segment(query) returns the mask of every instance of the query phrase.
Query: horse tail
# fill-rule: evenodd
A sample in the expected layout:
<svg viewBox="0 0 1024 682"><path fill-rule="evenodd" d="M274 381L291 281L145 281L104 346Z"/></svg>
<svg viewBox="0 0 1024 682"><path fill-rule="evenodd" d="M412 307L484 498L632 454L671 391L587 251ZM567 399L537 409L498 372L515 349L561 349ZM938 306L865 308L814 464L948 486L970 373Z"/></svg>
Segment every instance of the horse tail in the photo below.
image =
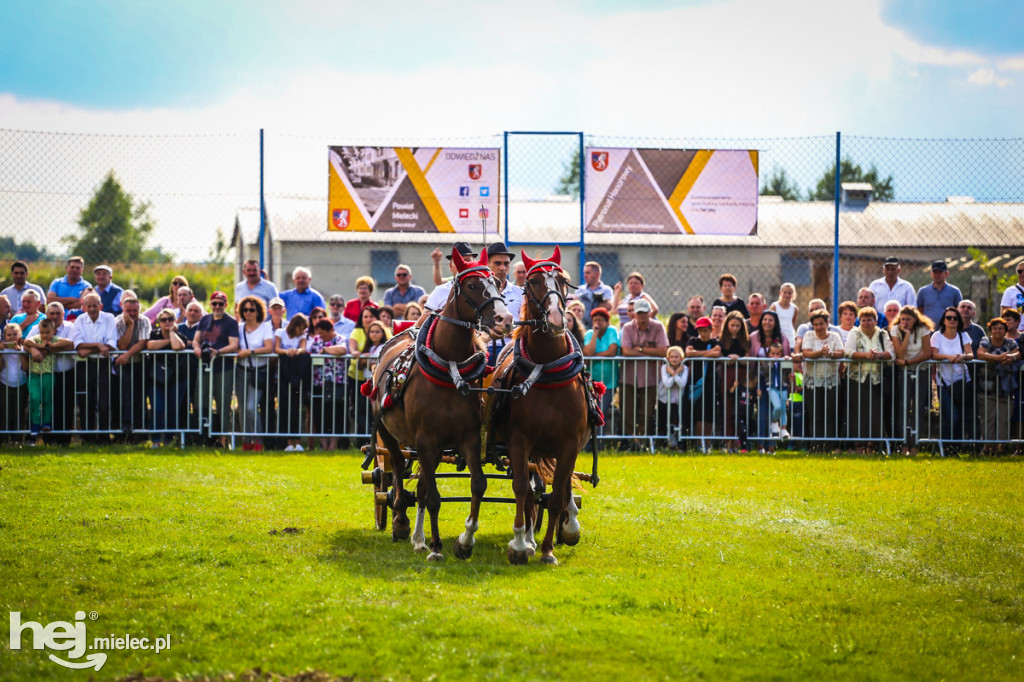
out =
<svg viewBox="0 0 1024 682"><path fill-rule="evenodd" d="M535 472L539 475L545 485L550 486L553 484L557 462L557 458L547 457L537 459L532 462L535 468ZM571 477L571 484L574 489L583 490L582 484L574 472Z"/></svg>

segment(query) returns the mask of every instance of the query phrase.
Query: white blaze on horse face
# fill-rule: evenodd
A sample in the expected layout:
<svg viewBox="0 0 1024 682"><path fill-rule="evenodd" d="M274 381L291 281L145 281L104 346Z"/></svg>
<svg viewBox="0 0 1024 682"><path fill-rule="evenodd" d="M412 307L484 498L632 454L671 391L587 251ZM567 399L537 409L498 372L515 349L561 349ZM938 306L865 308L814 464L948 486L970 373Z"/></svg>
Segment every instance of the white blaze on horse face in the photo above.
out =
<svg viewBox="0 0 1024 682"><path fill-rule="evenodd" d="M558 296L553 294L547 296L546 301L547 309L546 311L548 323L557 330L564 330L565 326L563 312L559 306L561 302ZM558 279L560 272L558 271L547 271L544 276L545 287L550 291L561 292L561 287Z"/></svg>
<svg viewBox="0 0 1024 682"><path fill-rule="evenodd" d="M494 330L501 334L507 334L511 332L513 321L513 317L505 304L497 287L496 279L492 278L483 279L485 290L485 296L493 299L497 299L493 304L494 326Z"/></svg>

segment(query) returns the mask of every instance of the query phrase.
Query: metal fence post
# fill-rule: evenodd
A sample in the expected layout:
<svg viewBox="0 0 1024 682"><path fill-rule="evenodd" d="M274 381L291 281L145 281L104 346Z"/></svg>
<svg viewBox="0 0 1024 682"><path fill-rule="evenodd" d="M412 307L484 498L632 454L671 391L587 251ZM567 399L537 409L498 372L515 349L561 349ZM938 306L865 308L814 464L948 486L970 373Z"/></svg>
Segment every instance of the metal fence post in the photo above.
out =
<svg viewBox="0 0 1024 682"><path fill-rule="evenodd" d="M584 136L582 132L579 133L579 187L580 221L579 256L578 260L579 272L579 277L578 281L582 284L584 281L584 265L586 261L585 236L585 170L584 147Z"/></svg>
<svg viewBox="0 0 1024 682"><path fill-rule="evenodd" d="M264 129L260 128L259 180L260 184L260 226L258 247L259 249L259 262L261 271L263 271L265 266L264 254L265 240L265 208L264 185Z"/></svg>
<svg viewBox="0 0 1024 682"><path fill-rule="evenodd" d="M839 299L840 257L839 234L839 219L841 195L840 162L841 150L841 131L836 132L836 144L834 194L834 242L833 265L833 293L831 306L833 322L838 325L839 321L838 309Z"/></svg>

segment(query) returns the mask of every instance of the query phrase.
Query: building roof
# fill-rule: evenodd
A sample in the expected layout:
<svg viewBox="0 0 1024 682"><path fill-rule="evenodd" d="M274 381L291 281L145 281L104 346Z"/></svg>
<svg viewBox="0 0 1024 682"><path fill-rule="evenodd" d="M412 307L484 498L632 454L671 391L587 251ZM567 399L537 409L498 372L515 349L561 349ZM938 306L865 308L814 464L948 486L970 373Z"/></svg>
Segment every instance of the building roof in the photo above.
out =
<svg viewBox="0 0 1024 682"><path fill-rule="evenodd" d="M977 203L951 201L930 203L873 202L863 206L840 208L840 244L845 248L948 248L973 246L984 249L1024 248L1024 206L1017 203ZM597 246L648 245L658 247L689 246L713 247L832 248L834 239L835 208L832 202L779 201L777 197L762 197L758 209L758 234L750 236L587 233L586 244ZM410 233L344 232L327 230L327 205L325 199L280 199L267 202L267 225L275 242L434 244L468 240L474 243L481 239L480 233ZM509 239L510 243L573 242L579 241L580 203L555 199L547 202L509 202ZM246 244L258 241L259 223L257 209L238 209L235 229L241 229ZM488 240L504 237L504 215L499 217L501 234L490 233Z"/></svg>

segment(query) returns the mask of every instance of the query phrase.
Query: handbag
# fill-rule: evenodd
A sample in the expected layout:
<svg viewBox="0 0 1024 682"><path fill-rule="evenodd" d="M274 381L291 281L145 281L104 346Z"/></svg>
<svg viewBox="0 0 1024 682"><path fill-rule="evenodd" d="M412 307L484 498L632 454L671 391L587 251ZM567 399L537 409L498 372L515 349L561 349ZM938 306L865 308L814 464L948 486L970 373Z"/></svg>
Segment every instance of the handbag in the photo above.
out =
<svg viewBox="0 0 1024 682"><path fill-rule="evenodd" d="M691 402L699 400L702 395L705 376L702 376L701 378L691 384L689 395Z"/></svg>

